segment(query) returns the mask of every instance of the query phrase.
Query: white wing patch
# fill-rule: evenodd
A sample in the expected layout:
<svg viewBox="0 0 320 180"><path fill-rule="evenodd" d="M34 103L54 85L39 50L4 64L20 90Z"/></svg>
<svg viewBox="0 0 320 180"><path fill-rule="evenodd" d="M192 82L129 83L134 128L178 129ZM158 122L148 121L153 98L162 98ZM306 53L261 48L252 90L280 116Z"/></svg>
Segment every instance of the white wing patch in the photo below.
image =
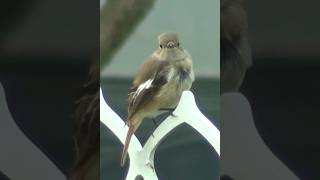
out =
<svg viewBox="0 0 320 180"><path fill-rule="evenodd" d="M140 93L145 89L149 89L152 85L152 83L154 79L150 79L146 81L140 85L139 86L135 92L134 95L134 99L138 96L139 96Z"/></svg>
<svg viewBox="0 0 320 180"><path fill-rule="evenodd" d="M172 78L173 78L175 73L175 69L172 67L171 67L168 74L167 75L167 81L170 82Z"/></svg>

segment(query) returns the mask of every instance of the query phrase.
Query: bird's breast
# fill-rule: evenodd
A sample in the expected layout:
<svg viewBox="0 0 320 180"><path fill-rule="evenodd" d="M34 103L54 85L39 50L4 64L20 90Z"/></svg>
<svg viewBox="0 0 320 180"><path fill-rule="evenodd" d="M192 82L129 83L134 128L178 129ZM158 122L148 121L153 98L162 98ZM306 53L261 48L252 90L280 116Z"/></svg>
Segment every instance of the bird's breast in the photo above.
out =
<svg viewBox="0 0 320 180"><path fill-rule="evenodd" d="M182 92L190 89L193 81L193 75L192 64L188 64L185 62L180 61L182 62L176 62L171 65L168 71L167 76L167 82L161 89L158 95L158 96L164 104L161 106L171 108L175 107L178 103L180 99Z"/></svg>
<svg viewBox="0 0 320 180"><path fill-rule="evenodd" d="M188 85L187 86L191 85L194 79L193 75L193 71L191 58L185 58L185 59L173 61L169 71L167 80L168 80L169 84L170 82L178 86L180 86L184 87L184 85ZM182 88L185 89L189 89L190 87L188 88Z"/></svg>

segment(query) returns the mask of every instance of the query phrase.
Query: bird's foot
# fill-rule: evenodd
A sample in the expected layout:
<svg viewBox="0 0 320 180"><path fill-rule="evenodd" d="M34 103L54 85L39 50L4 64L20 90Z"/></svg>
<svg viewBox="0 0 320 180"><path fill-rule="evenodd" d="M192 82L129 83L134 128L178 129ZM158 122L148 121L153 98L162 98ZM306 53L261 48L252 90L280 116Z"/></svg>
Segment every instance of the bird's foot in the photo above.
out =
<svg viewBox="0 0 320 180"><path fill-rule="evenodd" d="M155 170L153 164L152 166L151 162L147 162L146 165L146 166L150 167L153 171Z"/></svg>
<svg viewBox="0 0 320 180"><path fill-rule="evenodd" d="M164 111L168 111L170 116L175 117L177 117L177 115L176 115L172 112L176 109L174 108L161 108L158 110Z"/></svg>
<svg viewBox="0 0 320 180"><path fill-rule="evenodd" d="M155 131L158 126L158 124L155 118L152 118L152 120L155 126L154 125L153 133ZM151 136L154 138L154 136L152 132Z"/></svg>
<svg viewBox="0 0 320 180"><path fill-rule="evenodd" d="M178 116L174 114L173 111L169 111L169 115L173 117L177 117Z"/></svg>
<svg viewBox="0 0 320 180"><path fill-rule="evenodd" d="M124 125L125 128L128 124L128 121L126 121Z"/></svg>
<svg viewBox="0 0 320 180"><path fill-rule="evenodd" d="M152 120L155 126L157 127L158 126L157 122L155 118L152 118Z"/></svg>
<svg viewBox="0 0 320 180"><path fill-rule="evenodd" d="M165 111L174 111L176 109L174 108L161 108L158 110Z"/></svg>

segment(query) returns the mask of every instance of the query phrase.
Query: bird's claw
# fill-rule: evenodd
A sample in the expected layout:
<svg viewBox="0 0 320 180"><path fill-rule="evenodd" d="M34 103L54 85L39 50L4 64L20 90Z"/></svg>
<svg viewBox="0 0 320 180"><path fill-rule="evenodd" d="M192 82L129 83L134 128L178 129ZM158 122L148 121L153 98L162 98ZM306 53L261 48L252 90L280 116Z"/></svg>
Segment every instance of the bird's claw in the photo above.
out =
<svg viewBox="0 0 320 180"><path fill-rule="evenodd" d="M177 117L178 116L174 114L173 111L169 111L169 115L173 117Z"/></svg>
<svg viewBox="0 0 320 180"><path fill-rule="evenodd" d="M155 126L157 126L158 125L155 118L152 118L152 120Z"/></svg>
<svg viewBox="0 0 320 180"><path fill-rule="evenodd" d="M173 113L175 109L176 108L161 108L158 110L167 111L168 111L170 116L175 117L176 117L178 116Z"/></svg>
<svg viewBox="0 0 320 180"><path fill-rule="evenodd" d="M158 110L165 111L174 111L176 109L174 108L161 108Z"/></svg>
<svg viewBox="0 0 320 180"><path fill-rule="evenodd" d="M151 162L147 162L146 165L147 166L148 166L154 171L155 170L153 164L152 166Z"/></svg>

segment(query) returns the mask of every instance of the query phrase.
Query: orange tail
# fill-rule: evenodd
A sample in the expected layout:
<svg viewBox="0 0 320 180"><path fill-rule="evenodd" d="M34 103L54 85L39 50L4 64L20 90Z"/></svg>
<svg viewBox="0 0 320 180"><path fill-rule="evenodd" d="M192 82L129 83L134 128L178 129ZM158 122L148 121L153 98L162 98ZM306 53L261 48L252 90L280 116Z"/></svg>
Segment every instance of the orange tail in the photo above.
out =
<svg viewBox="0 0 320 180"><path fill-rule="evenodd" d="M119 164L123 167L126 161L127 156L128 152L128 149L131 138L135 130L134 126L132 124L128 123L129 124L129 128L126 138L125 143L122 154L121 159L121 163Z"/></svg>

